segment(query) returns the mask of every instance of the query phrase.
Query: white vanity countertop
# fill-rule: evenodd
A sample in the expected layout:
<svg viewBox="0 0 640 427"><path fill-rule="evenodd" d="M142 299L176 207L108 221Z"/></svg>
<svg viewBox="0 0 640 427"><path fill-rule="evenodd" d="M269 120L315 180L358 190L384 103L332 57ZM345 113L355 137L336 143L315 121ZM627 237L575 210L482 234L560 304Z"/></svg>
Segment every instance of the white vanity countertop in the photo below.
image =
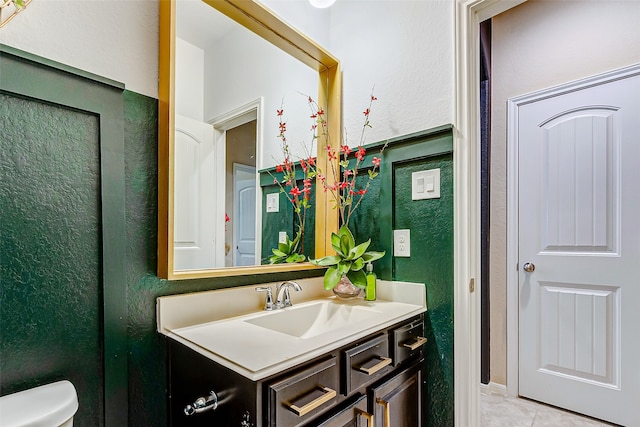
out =
<svg viewBox="0 0 640 427"><path fill-rule="evenodd" d="M255 286L163 297L157 299L158 331L216 362L252 380L260 380L382 329L426 311L426 293L424 284L380 281L377 289L378 299L372 302L365 301L361 298L347 301L338 300L322 289L322 277L295 281L303 287L303 292L290 291L293 307L272 311L263 311L259 305L264 303L265 294L255 292ZM308 316L321 309L330 312L332 316L329 321L323 317L314 322L304 318L280 325L277 321L275 329L296 330L292 332L278 332L262 322L274 315L295 319L298 315ZM259 307L255 308L256 294Z"/></svg>

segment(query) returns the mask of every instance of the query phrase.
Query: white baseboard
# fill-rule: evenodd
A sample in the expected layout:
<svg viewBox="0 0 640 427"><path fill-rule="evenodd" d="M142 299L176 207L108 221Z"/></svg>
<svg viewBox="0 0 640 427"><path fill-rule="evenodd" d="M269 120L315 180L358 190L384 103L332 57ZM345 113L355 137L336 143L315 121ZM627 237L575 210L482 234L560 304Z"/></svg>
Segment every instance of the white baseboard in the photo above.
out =
<svg viewBox="0 0 640 427"><path fill-rule="evenodd" d="M507 396L507 389L506 385L491 382L488 384L480 384L480 388L481 394L490 395Z"/></svg>

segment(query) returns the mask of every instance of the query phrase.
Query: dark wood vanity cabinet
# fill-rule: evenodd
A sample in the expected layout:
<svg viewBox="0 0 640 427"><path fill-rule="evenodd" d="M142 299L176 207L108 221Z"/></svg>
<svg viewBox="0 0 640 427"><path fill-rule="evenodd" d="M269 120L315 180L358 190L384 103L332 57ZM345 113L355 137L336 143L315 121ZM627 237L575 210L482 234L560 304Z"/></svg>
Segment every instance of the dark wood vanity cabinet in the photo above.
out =
<svg viewBox="0 0 640 427"><path fill-rule="evenodd" d="M254 382L169 338L169 414L171 426L278 427L311 426L316 427L422 427L424 402L423 389L424 351L424 337L423 315L419 315L274 375ZM219 402L216 409L190 415L185 415L185 407L200 398L209 396L211 391L215 392Z"/></svg>

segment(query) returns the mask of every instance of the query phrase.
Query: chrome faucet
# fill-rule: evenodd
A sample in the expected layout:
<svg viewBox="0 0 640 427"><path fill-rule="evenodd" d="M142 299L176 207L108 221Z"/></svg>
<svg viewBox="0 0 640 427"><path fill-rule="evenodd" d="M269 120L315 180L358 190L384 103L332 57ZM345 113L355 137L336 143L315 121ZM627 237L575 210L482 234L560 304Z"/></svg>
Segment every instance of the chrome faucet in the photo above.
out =
<svg viewBox="0 0 640 427"><path fill-rule="evenodd" d="M276 307L278 309L292 306L289 290L290 287L293 287L295 291L300 291L302 290L301 286L297 283L292 281L287 281L277 286L277 290Z"/></svg>
<svg viewBox="0 0 640 427"><path fill-rule="evenodd" d="M277 286L276 291L277 298L274 303L272 289L270 286L264 287L258 287L254 289L259 292L266 292L266 296L264 310L270 311L292 306L289 289L291 286L297 291L301 291L302 287L298 283L291 281L286 281Z"/></svg>

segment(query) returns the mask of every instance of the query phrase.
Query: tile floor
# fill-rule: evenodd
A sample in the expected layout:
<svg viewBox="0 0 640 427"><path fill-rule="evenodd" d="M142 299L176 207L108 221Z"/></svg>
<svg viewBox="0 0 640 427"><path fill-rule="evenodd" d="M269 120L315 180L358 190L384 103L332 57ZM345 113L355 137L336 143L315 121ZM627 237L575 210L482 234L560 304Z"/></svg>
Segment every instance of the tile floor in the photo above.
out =
<svg viewBox="0 0 640 427"><path fill-rule="evenodd" d="M508 397L482 391L481 396L481 427L606 427L614 425L590 418L585 417L526 399Z"/></svg>

